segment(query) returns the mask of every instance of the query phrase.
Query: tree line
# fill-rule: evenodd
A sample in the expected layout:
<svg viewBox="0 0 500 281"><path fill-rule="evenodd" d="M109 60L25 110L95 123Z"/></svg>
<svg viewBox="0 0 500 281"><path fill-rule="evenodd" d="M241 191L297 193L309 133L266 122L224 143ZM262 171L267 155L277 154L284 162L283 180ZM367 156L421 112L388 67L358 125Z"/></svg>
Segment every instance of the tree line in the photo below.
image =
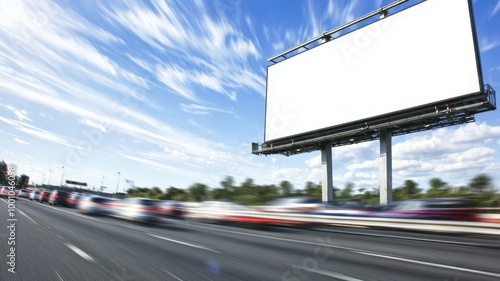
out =
<svg viewBox="0 0 500 281"><path fill-rule="evenodd" d="M233 177L227 176L220 183L219 187L212 188L202 183L195 183L185 189L171 186L164 191L158 187L135 187L128 190L127 195L133 197L145 197L162 200L169 200L199 202L206 200L229 200L246 205L262 205L270 201L283 197L304 196L321 198L322 188L320 183L307 182L303 189L296 189L291 182L285 180L276 185L261 185L255 184L253 179L248 178L240 184L236 184ZM479 207L500 207L500 192L493 184L492 178L485 174L479 174L470 180L468 184L461 186L452 186L439 178L432 178L428 183L428 189L420 188L417 182L408 179L402 185L393 189L393 201L398 201L406 199L421 198L454 197L468 197ZM379 206L379 187L368 190L355 190L355 184L348 182L342 189L333 187L334 199L357 199L369 206ZM8 185L8 165L1 159L0 164L0 185ZM29 183L29 176L23 174L15 177L16 189L22 189Z"/></svg>
<svg viewBox="0 0 500 281"><path fill-rule="evenodd" d="M218 187L212 188L202 183L194 183L186 189L179 188L171 186L164 191L158 187L149 188L143 187L134 187L127 191L128 196L135 197L146 197L154 199L199 202L206 200L229 200L246 205L262 205L272 200L284 197L303 196L321 198L322 185L308 181L303 189L296 189L291 182L285 180L276 185L256 185L253 179L249 178L237 185L232 176L227 176ZM406 180L403 185L393 189L393 201L398 201L406 199L421 198L454 197L468 197L479 207L500 207L500 191L494 187L492 178L485 174L480 174L471 179L467 185L461 186L452 186L438 178L430 179L428 189L420 188L414 180ZM379 191L377 187L370 190L361 190L355 191L354 183L348 183L341 189L334 187L334 199L357 199L369 206L379 206Z"/></svg>
<svg viewBox="0 0 500 281"><path fill-rule="evenodd" d="M11 186L12 181L13 182L15 183L15 188L18 189L22 189L26 187L29 183L29 176L23 174L19 176L16 175L12 176L9 175L9 169L8 165L3 161L5 160L1 160L0 163L0 185L5 186Z"/></svg>

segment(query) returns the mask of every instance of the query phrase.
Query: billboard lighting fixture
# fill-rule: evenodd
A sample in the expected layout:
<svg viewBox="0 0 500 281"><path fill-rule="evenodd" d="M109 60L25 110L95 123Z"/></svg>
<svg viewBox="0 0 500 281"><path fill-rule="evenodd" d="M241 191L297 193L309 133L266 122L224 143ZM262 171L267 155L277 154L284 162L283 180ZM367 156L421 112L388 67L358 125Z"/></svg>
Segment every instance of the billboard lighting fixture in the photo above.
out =
<svg viewBox="0 0 500 281"><path fill-rule="evenodd" d="M286 55L298 50L299 49L311 44L316 41L330 35L334 34L354 25L374 16L379 15L380 19L387 15L387 11L409 0L396 0L396 1L376 10L369 13L343 25L334 29L330 30L307 41L295 46L288 49L272 57L268 58L268 61L273 62L278 58L283 57L281 58L287 59Z"/></svg>
<svg viewBox="0 0 500 281"><path fill-rule="evenodd" d="M328 42L333 39L333 36L331 35L326 34L326 31L325 34L324 32L321 40L323 44L324 43Z"/></svg>

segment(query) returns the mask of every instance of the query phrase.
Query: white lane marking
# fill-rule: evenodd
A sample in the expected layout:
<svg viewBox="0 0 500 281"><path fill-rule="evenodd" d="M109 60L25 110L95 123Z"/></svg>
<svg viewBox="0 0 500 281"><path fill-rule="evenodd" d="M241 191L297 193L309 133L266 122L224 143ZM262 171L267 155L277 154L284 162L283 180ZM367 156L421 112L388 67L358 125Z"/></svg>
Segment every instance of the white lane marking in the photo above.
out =
<svg viewBox="0 0 500 281"><path fill-rule="evenodd" d="M321 243L317 243L297 240L270 236L254 234L225 230L208 227L201 226L192 224L191 226L201 228L209 229L221 232L233 233L238 234L257 237L285 241L289 242L306 244L317 245L339 249L343 249L344 250L361 254L369 255L388 258L389 259L393 259L410 262L437 267L457 270L479 274L492 276L496 277L500 277L500 274L493 273L482 271L452 266L414 260L394 257L390 256L383 255L364 252L363 250L352 248L333 245Z"/></svg>
<svg viewBox="0 0 500 281"><path fill-rule="evenodd" d="M164 269L162 269L162 270L171 276L180 281L184 281L183 280L173 274L168 271Z"/></svg>
<svg viewBox="0 0 500 281"><path fill-rule="evenodd" d="M38 223L26 214L19 209L18 209L16 205L16 211L20 213L25 216L34 223L38 225ZM0 199L6 203L9 203L3 199Z"/></svg>
<svg viewBox="0 0 500 281"><path fill-rule="evenodd" d="M355 251L356 253L366 255L396 260L413 263L430 266L461 271L478 274L483 275L491 276L500 278L500 274L489 272L477 270L470 269L459 267L440 264L415 260L397 257L378 254L365 252L361 251Z"/></svg>
<svg viewBox="0 0 500 281"><path fill-rule="evenodd" d="M54 267L53 270L54 270L56 274L59 279L59 280L64 281L64 280L61 276Z"/></svg>
<svg viewBox="0 0 500 281"><path fill-rule="evenodd" d="M38 225L38 223L29 216L20 210L18 208L17 211L26 217L34 223Z"/></svg>
<svg viewBox="0 0 500 281"><path fill-rule="evenodd" d="M348 276L342 274L329 271L327 271L319 269L304 269L304 270L322 275L346 281L364 281L361 279L359 279Z"/></svg>
<svg viewBox="0 0 500 281"><path fill-rule="evenodd" d="M229 233L238 234L249 236L264 238L283 241L296 243L312 245L328 247L332 248L341 249L349 251L359 251L359 249L352 248L348 247L340 246L329 244L313 242L304 241L292 239L278 237L263 235L258 234L246 233L235 231L225 230L202 226L191 224L191 226L201 228L209 229L221 232L225 232Z"/></svg>
<svg viewBox="0 0 500 281"><path fill-rule="evenodd" d="M89 262L95 262L95 260L89 255L77 247L71 244L67 243L65 243L65 245L77 254Z"/></svg>
<svg viewBox="0 0 500 281"><path fill-rule="evenodd" d="M155 235L157 234L148 233L148 235L161 239L176 243L192 247L202 249L220 254L220 252L214 250L204 246L194 244L181 241L169 238L163 236Z"/></svg>
<svg viewBox="0 0 500 281"><path fill-rule="evenodd" d="M344 234L351 234L356 235L369 236L385 238L391 238L396 239L409 240L425 242L430 242L446 244L450 244L466 246L477 246L475 247L484 246L488 246L486 245L485 245L474 243L463 242L442 240L425 238L411 237L400 236L394 235L379 234L371 233L355 232L347 231L329 230L331 229L318 228L317 230L326 232Z"/></svg>

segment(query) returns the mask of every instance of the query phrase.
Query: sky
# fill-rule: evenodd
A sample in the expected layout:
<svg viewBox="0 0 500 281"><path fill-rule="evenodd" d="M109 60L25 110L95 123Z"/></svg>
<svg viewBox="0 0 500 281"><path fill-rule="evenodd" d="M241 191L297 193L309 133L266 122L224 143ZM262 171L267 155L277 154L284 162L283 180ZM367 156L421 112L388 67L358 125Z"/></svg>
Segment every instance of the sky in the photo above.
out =
<svg viewBox="0 0 500 281"><path fill-rule="evenodd" d="M144 1L56 1L0 0L0 159L16 165L16 173L28 175L33 184L58 184L66 180L86 182L90 188L104 186L108 192L123 191L131 186L167 188L171 186L186 188L195 183L203 183L214 189L227 176L232 176L238 184L250 177L257 184L277 184L286 179L299 190L308 182L321 183L320 151L287 157L282 155L260 156L251 154L251 142L264 142L267 59L280 52L388 4L393 1L284 0ZM476 115L476 123L393 137L393 187L402 186L405 180L414 180L425 190L430 179L438 177L454 186L467 184L474 176L487 173L500 187L500 116L498 110ZM342 188L349 182L359 189L373 189L379 186L379 141L333 148L333 185ZM500 1L477 1L473 4L484 82L500 91Z"/></svg>

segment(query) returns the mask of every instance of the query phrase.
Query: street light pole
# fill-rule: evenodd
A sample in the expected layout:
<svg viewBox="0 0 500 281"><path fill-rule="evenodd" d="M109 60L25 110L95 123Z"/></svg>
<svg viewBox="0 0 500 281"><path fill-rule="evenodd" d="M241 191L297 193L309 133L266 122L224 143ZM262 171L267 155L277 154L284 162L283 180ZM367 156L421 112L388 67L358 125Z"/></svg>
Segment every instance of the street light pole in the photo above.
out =
<svg viewBox="0 0 500 281"><path fill-rule="evenodd" d="M118 178L116 190L115 194L119 193L118 192L119 183L121 174L120 172L116 172L118 173Z"/></svg>
<svg viewBox="0 0 500 281"><path fill-rule="evenodd" d="M51 170L49 170L49 177L48 184L50 187L51 183Z"/></svg>
<svg viewBox="0 0 500 281"><path fill-rule="evenodd" d="M62 173L60 186L62 187L63 183L64 176L65 168L64 166L60 166L62 167Z"/></svg>

